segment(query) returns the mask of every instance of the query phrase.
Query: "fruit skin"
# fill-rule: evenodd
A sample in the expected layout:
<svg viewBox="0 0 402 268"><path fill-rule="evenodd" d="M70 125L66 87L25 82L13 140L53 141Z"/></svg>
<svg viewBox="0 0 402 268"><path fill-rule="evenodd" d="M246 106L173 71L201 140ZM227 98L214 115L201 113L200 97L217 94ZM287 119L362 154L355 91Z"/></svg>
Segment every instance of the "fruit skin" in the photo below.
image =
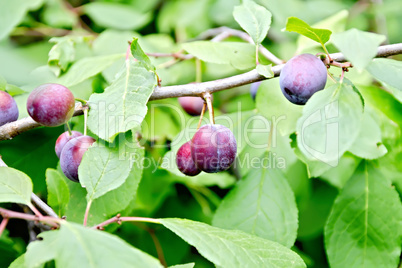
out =
<svg viewBox="0 0 402 268"><path fill-rule="evenodd" d="M301 105L305 104L314 93L325 88L327 77L327 68L321 60L315 56L310 54L301 54L290 59L285 65L281 71L279 81L282 92L289 101L295 104Z"/></svg>
<svg viewBox="0 0 402 268"><path fill-rule="evenodd" d="M79 136L67 142L64 147L61 153L60 158L60 165L62 170L66 177L75 182L79 182L78 173L78 168L81 162L82 158L84 154L87 150L95 141L95 139L89 136Z"/></svg>
<svg viewBox="0 0 402 268"><path fill-rule="evenodd" d="M27 106L28 114L37 122L43 125L51 127L57 126L61 125L65 123L73 116L75 104L74 96L70 90L62 85L58 84L44 84L39 86L31 92L28 98L27 102Z"/></svg>
<svg viewBox="0 0 402 268"><path fill-rule="evenodd" d="M201 171L196 166L192 158L191 153L191 141L187 141L189 142L184 143L179 149L176 155L176 163L179 170L184 174L188 176L194 176L198 175Z"/></svg>
<svg viewBox="0 0 402 268"><path fill-rule="evenodd" d="M1 126L7 123L15 121L18 119L19 113L17 105L15 101L11 95L4 91L0 91L0 126Z"/></svg>
<svg viewBox="0 0 402 268"><path fill-rule="evenodd" d="M226 170L232 165L236 157L237 147L236 140L231 130L224 126L215 124L215 125L208 124L201 127L195 134L191 142L191 152L193 160L198 169L208 173L214 173Z"/></svg>
<svg viewBox="0 0 402 268"><path fill-rule="evenodd" d="M178 100L183 109L189 114L193 116L197 116L201 114L204 103L204 100L200 97L193 97L188 96L184 97L179 97Z"/></svg>
<svg viewBox="0 0 402 268"><path fill-rule="evenodd" d="M250 94L253 100L255 100L257 92L258 92L258 89L261 83L261 81L257 82L255 82L251 84L250 89Z"/></svg>
<svg viewBox="0 0 402 268"><path fill-rule="evenodd" d="M70 136L68 130L60 135L56 141L55 147L55 151L58 158L60 158L60 155L66 143L72 139L83 135L83 134L77 131L72 131Z"/></svg>

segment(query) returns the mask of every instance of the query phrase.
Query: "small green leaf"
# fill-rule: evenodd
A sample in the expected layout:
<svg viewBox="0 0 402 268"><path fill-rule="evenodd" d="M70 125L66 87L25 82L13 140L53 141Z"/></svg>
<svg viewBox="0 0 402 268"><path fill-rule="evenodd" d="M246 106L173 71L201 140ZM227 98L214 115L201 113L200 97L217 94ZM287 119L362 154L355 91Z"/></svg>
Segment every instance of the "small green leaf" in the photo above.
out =
<svg viewBox="0 0 402 268"><path fill-rule="evenodd" d="M332 42L344 55L353 65L355 67L359 70L363 70L377 54L377 50L379 45L385 40L385 36L367 32L362 31L355 29L351 29L341 33L337 33L332 36Z"/></svg>
<svg viewBox="0 0 402 268"><path fill-rule="evenodd" d="M242 5L237 6L234 8L233 15L235 19L239 24L251 37L256 45L259 45L266 37L271 24L272 14L264 7L255 3L254 1L243 1Z"/></svg>
<svg viewBox="0 0 402 268"><path fill-rule="evenodd" d="M199 41L187 43L182 44L183 49L184 49L189 53L204 61L213 63L222 64L231 64L235 68L242 70L252 68L255 66L256 59L255 58L255 48L252 44L239 42L221 42Z"/></svg>
<svg viewBox="0 0 402 268"><path fill-rule="evenodd" d="M156 73L149 72L142 63L129 59L123 69L119 72L111 85L105 89L105 92L101 94L92 94L89 100L90 108L88 119L88 125L89 129L102 139L112 142L118 133L126 132L131 129L140 127L143 120L147 112L147 102L157 84Z"/></svg>
<svg viewBox="0 0 402 268"><path fill-rule="evenodd" d="M17 259L16 259L12 262L8 268L25 268L29 267L25 264L25 254L20 255ZM36 267L38 268L42 268L44 266L42 265L40 266Z"/></svg>
<svg viewBox="0 0 402 268"><path fill-rule="evenodd" d="M296 32L305 36L319 43L320 43L323 47L325 43L329 41L332 32L330 30L313 28L307 24L307 23L302 20L295 17L289 17L287 21L285 30L291 32Z"/></svg>
<svg viewBox="0 0 402 268"><path fill-rule="evenodd" d="M363 112L363 108L361 100L359 96L350 85L342 84L337 84L316 93L312 96L303 109L303 116L298 119L297 126L297 145L301 152L310 160L317 160L332 166L336 166L340 158L351 146L359 134Z"/></svg>
<svg viewBox="0 0 402 268"><path fill-rule="evenodd" d="M261 75L267 78L271 78L274 77L274 74L271 68L272 68L272 64L268 65L266 65L258 64L256 67L257 72Z"/></svg>
<svg viewBox="0 0 402 268"><path fill-rule="evenodd" d="M288 183L281 170L275 167L269 169L263 166L258 168L253 169L225 197L217 210L213 220L213 225L225 229L237 229L281 244L289 248L295 243L298 226L298 212L293 192ZM266 152L260 158L260 164L271 158L270 153Z"/></svg>
<svg viewBox="0 0 402 268"><path fill-rule="evenodd" d="M0 203L10 202L17 203L26 204L30 204L31 197L32 191L32 187L33 187L31 179L24 173L13 168L7 167L0 167Z"/></svg>
<svg viewBox="0 0 402 268"><path fill-rule="evenodd" d="M46 171L46 180L48 195L48 203L58 215L60 217L64 216L69 199L70 194L69 191L68 186L61 175L57 170L48 168Z"/></svg>
<svg viewBox="0 0 402 268"><path fill-rule="evenodd" d="M236 230L226 230L211 226L204 223L182 219L160 219L161 223L188 243L196 248L201 255L219 267L230 267L234 268L253 267L306 267L302 259L294 252L278 243Z"/></svg>
<svg viewBox="0 0 402 268"><path fill-rule="evenodd" d="M57 82L68 87L70 87L80 83L89 78L101 72L118 60L124 57L124 54L111 54L113 55L97 56L84 58L74 63L65 75L61 76Z"/></svg>
<svg viewBox="0 0 402 268"><path fill-rule="evenodd" d="M375 168L364 162L363 162L356 173L347 183L335 201L331 213L328 218L325 230L325 245L330 266L335 268L352 267L397 267L400 260L399 258L401 251L402 234L400 226L402 219L402 205L398 194L388 178L383 177Z"/></svg>
<svg viewBox="0 0 402 268"><path fill-rule="evenodd" d="M155 71L155 67L152 64L149 58L145 53L140 46L138 42L138 38L133 38L133 40L131 44L131 52L134 58L135 58L144 64L147 69L153 71Z"/></svg>
<svg viewBox="0 0 402 268"><path fill-rule="evenodd" d="M162 266L157 259L133 247L126 242L114 235L104 232L83 227L82 225L64 222L59 230L46 232L40 234L43 240L34 242L29 245L26 255L26 264L33 268L37 265L53 259L55 260L56 267L74 268L79 267L97 268L116 267L131 267L135 268L150 267L156 267L161 268Z"/></svg>
<svg viewBox="0 0 402 268"><path fill-rule="evenodd" d="M75 41L79 38L75 38L68 36L63 37L53 37L48 41L56 44L49 51L48 63L49 67L53 72L57 76L66 71L69 64L73 62L75 58ZM80 40L81 42L83 38L81 36Z"/></svg>
<svg viewBox="0 0 402 268"><path fill-rule="evenodd" d="M378 58L373 60L366 68L372 76L378 80L387 84L397 89L402 91L402 61L393 60L393 59Z"/></svg>

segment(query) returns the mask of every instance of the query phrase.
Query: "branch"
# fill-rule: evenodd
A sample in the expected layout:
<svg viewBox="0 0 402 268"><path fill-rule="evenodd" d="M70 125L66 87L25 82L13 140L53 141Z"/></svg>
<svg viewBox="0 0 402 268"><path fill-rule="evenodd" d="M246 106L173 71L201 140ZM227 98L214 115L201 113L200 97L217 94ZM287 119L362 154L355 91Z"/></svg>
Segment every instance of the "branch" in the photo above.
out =
<svg viewBox="0 0 402 268"><path fill-rule="evenodd" d="M12 219L10 218L22 219L32 221L37 221L45 223L54 227L58 226L54 224L60 224L63 220L61 219L48 216L40 216L29 214L13 211L6 209L0 207L0 214L3 218L7 218Z"/></svg>
<svg viewBox="0 0 402 268"><path fill-rule="evenodd" d="M258 73L255 69L248 72L230 77L201 83L194 83L190 84L160 87L156 87L149 101L186 96L202 96L203 93L207 92L211 93L228 89L268 79L258 74ZM41 126L29 117L12 122L0 127L0 141L12 138L26 131ZM398 44L387 45L379 47L376 57L386 57L399 54L402 54L402 43L396 43ZM342 53L330 54L331 59L338 62L345 62L346 59ZM274 77L278 77L284 64L273 66L272 69ZM74 116L81 115L83 114L83 109L80 103L75 111Z"/></svg>
<svg viewBox="0 0 402 268"><path fill-rule="evenodd" d="M102 230L104 226L105 226L112 223L116 223L121 224L121 222L127 221L136 222L146 222L160 224L160 221L157 219L142 217L121 217L120 214L117 214L116 216L109 219L97 225L92 227L92 229L98 229Z"/></svg>

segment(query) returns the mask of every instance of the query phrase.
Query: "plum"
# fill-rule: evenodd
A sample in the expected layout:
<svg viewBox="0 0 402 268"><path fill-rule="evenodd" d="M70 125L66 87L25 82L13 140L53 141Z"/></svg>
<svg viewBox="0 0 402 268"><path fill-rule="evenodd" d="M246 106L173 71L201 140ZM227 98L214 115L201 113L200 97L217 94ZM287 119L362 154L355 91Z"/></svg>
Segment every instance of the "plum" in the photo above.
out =
<svg viewBox="0 0 402 268"><path fill-rule="evenodd" d="M253 100L255 100L258 89L261 83L261 81L257 82L255 82L251 84L250 89L250 94Z"/></svg>
<svg viewBox="0 0 402 268"><path fill-rule="evenodd" d="M179 97L178 100L183 109L189 114L193 116L197 116L201 114L204 103L204 100L200 97L193 97L188 96L184 97Z"/></svg>
<svg viewBox="0 0 402 268"><path fill-rule="evenodd" d="M60 165L62 170L66 177L75 182L79 182L78 173L78 168L81 162L82 158L84 154L88 149L95 141L95 139L89 136L80 136L75 138L74 138L67 142L62 150L60 157Z"/></svg>
<svg viewBox="0 0 402 268"><path fill-rule="evenodd" d="M7 123L15 121L18 119L19 113L17 105L15 101L11 95L4 91L0 91L0 126L1 126Z"/></svg>
<svg viewBox="0 0 402 268"><path fill-rule="evenodd" d="M208 124L199 128L193 137L191 143L191 152L192 158L196 166L201 170L208 173L214 173L226 170L232 165L235 159L237 150L237 143L232 131L224 126L216 124Z"/></svg>
<svg viewBox="0 0 402 268"><path fill-rule="evenodd" d="M191 141L187 141L189 142L184 143L179 149L176 155L176 163L179 170L184 174L188 176L194 176L198 175L201 171L196 167L191 155Z"/></svg>
<svg viewBox="0 0 402 268"><path fill-rule="evenodd" d="M324 89L327 79L327 69L324 63L320 59L313 55L309 54L301 54L290 59L285 65L281 71L279 81L282 92L289 101L295 104L304 105L313 94L318 91Z"/></svg>
<svg viewBox="0 0 402 268"><path fill-rule="evenodd" d="M83 135L83 134L77 131L72 131L71 134L67 131L60 135L56 141L55 147L55 151L58 158L60 158L60 155L66 143L72 139Z"/></svg>
<svg viewBox="0 0 402 268"><path fill-rule="evenodd" d="M28 98L27 102L27 106L28 114L37 122L43 125L51 127L58 126L63 124L67 122L72 117L74 112L75 102L74 97L71 91L66 87L62 85L52 83L54 84L44 84L39 86L31 92Z"/></svg>

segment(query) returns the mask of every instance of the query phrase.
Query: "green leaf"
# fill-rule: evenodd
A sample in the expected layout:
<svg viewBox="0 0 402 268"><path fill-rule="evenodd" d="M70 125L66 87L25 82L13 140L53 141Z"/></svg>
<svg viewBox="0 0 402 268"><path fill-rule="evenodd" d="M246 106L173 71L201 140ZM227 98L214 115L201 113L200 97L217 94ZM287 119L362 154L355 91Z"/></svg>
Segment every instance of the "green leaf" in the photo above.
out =
<svg viewBox="0 0 402 268"><path fill-rule="evenodd" d="M20 255L17 259L16 259L12 262L8 268L25 268L29 267L25 264L25 254ZM40 266L38 267L44 267L42 266L44 265Z"/></svg>
<svg viewBox="0 0 402 268"><path fill-rule="evenodd" d="M402 90L402 75L401 77L402 70L402 62L397 60L381 58L373 59L373 60L366 68L372 76L378 80L387 84L399 90Z"/></svg>
<svg viewBox="0 0 402 268"><path fill-rule="evenodd" d="M136 10L129 5L120 4L116 3L96 2L92 2L83 6L83 11L98 25L107 28L113 28L123 30L133 30L140 29L151 21L152 17L152 13L141 13Z"/></svg>
<svg viewBox="0 0 402 268"><path fill-rule="evenodd" d="M290 248L296 240L298 224L298 212L293 192L288 183L281 170L275 167L268 168L262 164L272 157L270 152L266 152L259 158L261 166L253 169L225 197L217 210L213 220L213 225L225 229L237 229L281 244Z"/></svg>
<svg viewBox="0 0 402 268"><path fill-rule="evenodd" d="M124 54L111 54L113 55L97 56L84 58L74 63L65 75L61 76L57 83L62 84L67 87L70 87L80 83L89 78L101 72L118 60L124 57Z"/></svg>
<svg viewBox="0 0 402 268"><path fill-rule="evenodd" d="M268 65L266 65L258 64L256 67L257 72L261 75L267 78L271 78L274 77L274 74L271 68L272 68L272 64Z"/></svg>
<svg viewBox="0 0 402 268"><path fill-rule="evenodd" d="M61 73L66 71L70 63L74 62L75 56L75 49L74 47L76 38L69 36L65 36L63 37L54 37L49 40L49 42L56 43L49 52L48 64L50 68L56 76L59 76ZM81 36L81 40L83 39Z"/></svg>
<svg viewBox="0 0 402 268"><path fill-rule="evenodd" d="M133 164L132 155L130 154L135 151L125 147L125 142L122 142L117 146L109 144L102 144L98 142L95 142L84 155L78 171L81 185L87 190L87 202L92 201L104 195L108 192L117 188L123 184L129 175ZM137 145L133 143L135 147Z"/></svg>
<svg viewBox="0 0 402 268"><path fill-rule="evenodd" d="M177 265L169 266L169 268L193 268L195 265L195 263L189 263L185 264L181 264Z"/></svg>
<svg viewBox="0 0 402 268"><path fill-rule="evenodd" d="M302 20L295 17L289 17L287 20L286 26L285 30L291 32L296 32L309 38L319 43L320 43L323 47L325 43L329 41L332 32L330 30L313 28L307 24L307 23Z"/></svg>
<svg viewBox="0 0 402 268"><path fill-rule="evenodd" d="M0 203L9 202L25 204L30 204L30 200L32 192L32 188L33 186L30 178L24 173L13 168L7 167L0 167Z"/></svg>
<svg viewBox="0 0 402 268"><path fill-rule="evenodd" d="M147 102L157 84L156 74L148 71L140 62L129 59L126 63L125 67L118 73L115 80L110 86L106 88L104 93L91 95L89 102L91 108L89 112L88 123L89 129L102 139L112 142L118 133L125 132L131 129L140 127L143 120L147 112Z"/></svg>
<svg viewBox="0 0 402 268"><path fill-rule="evenodd" d="M234 8L233 15L235 19L239 24L251 37L256 45L259 45L266 37L271 24L272 15L264 6L259 5L252 1L243 1L242 5L237 6Z"/></svg>
<svg viewBox="0 0 402 268"><path fill-rule="evenodd" d="M34 242L29 245L26 255L26 262L34 268L34 263L42 263L51 259L55 260L56 267L64 267L68 268L83 267L93 268L114 267L162 267L158 260L151 256L133 247L118 237L102 231L90 229L74 223L63 222L60 230L41 233L40 236L44 240ZM34 256L40 252L38 248L47 255L47 258ZM49 250L51 254L45 253L45 249ZM31 259L37 261L32 264Z"/></svg>
<svg viewBox="0 0 402 268"><path fill-rule="evenodd" d="M14 27L18 25L25 15L27 11L38 8L43 2L43 0L32 0L28 1L24 0L15 0L11 1L2 1L2 5L0 11L0 41L5 37L12 31Z"/></svg>
<svg viewBox="0 0 402 268"><path fill-rule="evenodd" d="M138 38L133 38L133 40L131 44L131 52L134 58L135 58L145 65L145 66L148 70L155 71L155 67L152 64L149 58L142 49L138 42Z"/></svg>
<svg viewBox="0 0 402 268"><path fill-rule="evenodd" d="M208 62L220 64L231 64L234 68L242 70L251 68L255 66L256 59L255 58L255 48L252 44L239 42L221 42L199 41L187 43L182 44L183 49L184 49L189 53L202 60Z"/></svg>
<svg viewBox="0 0 402 268"><path fill-rule="evenodd" d="M183 219L160 219L161 223L188 243L196 248L201 255L219 267L289 267L306 267L302 259L294 252L278 243L261 238L236 230L225 230L202 223Z"/></svg>
<svg viewBox="0 0 402 268"><path fill-rule="evenodd" d="M47 198L48 203L58 215L60 217L64 216L69 199L70 194L69 191L68 186L61 175L57 170L48 168L46 171L46 180L48 195L48 200Z"/></svg>
<svg viewBox="0 0 402 268"><path fill-rule="evenodd" d="M59 239L59 230L54 231L44 232L37 236L44 239L42 240L38 240L29 244L26 251L25 256L25 265L29 268L35 268L39 267L44 266L44 264L56 258L57 254L57 250L58 244L63 243Z"/></svg>
<svg viewBox="0 0 402 268"><path fill-rule="evenodd" d="M311 98L304 107L302 117L300 117L297 123L297 145L301 152L310 160L317 160L333 166L337 165L340 157L350 148L355 140L358 136L360 130L363 113L363 107L359 95L355 92L351 86L344 84L337 84L316 93Z"/></svg>
<svg viewBox="0 0 402 268"><path fill-rule="evenodd" d="M359 132L358 137L352 145L349 150L353 154L362 158L367 159L375 159L380 157L384 155L388 152L387 148L382 144L381 134L381 130L379 124L373 119L371 115L365 112L362 119L362 125Z"/></svg>
<svg viewBox="0 0 402 268"><path fill-rule="evenodd" d="M362 31L355 29L351 29L341 33L337 33L332 36L332 43L343 53L347 60L351 62L358 70L362 70L370 63L372 59L376 56L378 47L386 38L385 36L367 32Z"/></svg>
<svg viewBox="0 0 402 268"><path fill-rule="evenodd" d="M330 266L335 268L340 267L397 267L401 250L402 235L400 225L402 218L402 205L398 194L392 186L389 180L385 178L367 163L362 163L354 176L348 181L343 190L336 199L326 225L325 230L325 242L327 254Z"/></svg>

